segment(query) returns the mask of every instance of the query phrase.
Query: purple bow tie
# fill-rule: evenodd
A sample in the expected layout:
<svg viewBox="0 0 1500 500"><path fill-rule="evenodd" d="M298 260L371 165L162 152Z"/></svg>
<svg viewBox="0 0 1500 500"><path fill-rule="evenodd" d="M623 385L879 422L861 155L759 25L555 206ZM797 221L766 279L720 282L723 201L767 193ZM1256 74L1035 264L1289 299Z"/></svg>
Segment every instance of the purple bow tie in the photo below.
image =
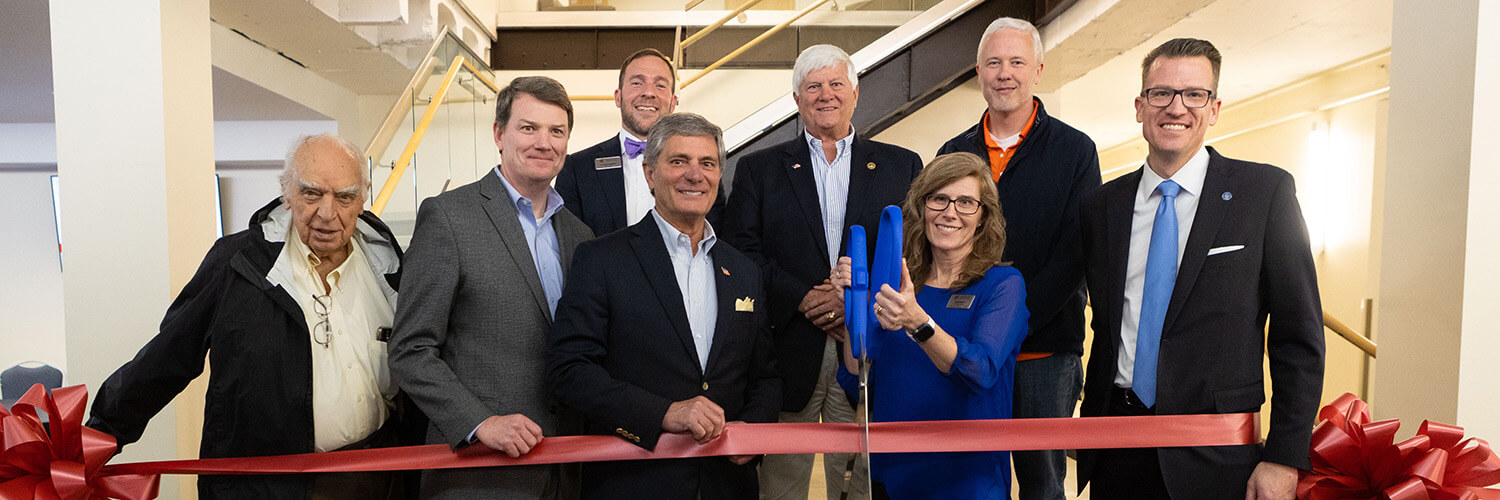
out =
<svg viewBox="0 0 1500 500"><path fill-rule="evenodd" d="M627 156L633 159L639 157L642 153L646 145L646 141L637 141L629 137L624 137L624 150Z"/></svg>

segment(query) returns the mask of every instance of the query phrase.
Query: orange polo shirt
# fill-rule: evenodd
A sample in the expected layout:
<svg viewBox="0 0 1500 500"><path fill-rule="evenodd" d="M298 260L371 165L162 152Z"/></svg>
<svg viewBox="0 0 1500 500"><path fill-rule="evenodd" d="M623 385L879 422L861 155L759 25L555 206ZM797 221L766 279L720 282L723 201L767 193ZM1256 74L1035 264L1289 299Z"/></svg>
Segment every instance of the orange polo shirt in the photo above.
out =
<svg viewBox="0 0 1500 500"><path fill-rule="evenodd" d="M990 115L986 113L982 121L982 126L993 181L998 182L1008 163L1028 134L1034 124L1038 107L1033 101L1033 109L1024 127L1019 134L1019 140L1009 147L1000 147L989 132Z"/></svg>

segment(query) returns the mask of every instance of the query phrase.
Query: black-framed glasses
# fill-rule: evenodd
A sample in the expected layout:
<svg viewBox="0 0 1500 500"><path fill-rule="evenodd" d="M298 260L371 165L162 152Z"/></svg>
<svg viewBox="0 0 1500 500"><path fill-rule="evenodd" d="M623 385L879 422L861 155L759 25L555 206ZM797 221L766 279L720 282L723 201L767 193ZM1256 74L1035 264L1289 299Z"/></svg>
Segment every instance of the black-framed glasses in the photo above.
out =
<svg viewBox="0 0 1500 500"><path fill-rule="evenodd" d="M943 194L930 194L925 199L925 204L928 209L936 211L944 211L952 204L959 214L968 215L972 215L979 212L981 205L980 201L970 197L951 198Z"/></svg>
<svg viewBox="0 0 1500 500"><path fill-rule="evenodd" d="M1162 87L1145 89L1142 94L1148 104L1155 107L1169 107L1176 96L1180 94L1184 106L1190 108L1202 108L1208 105L1212 100L1214 91L1205 89L1174 89Z"/></svg>
<svg viewBox="0 0 1500 500"><path fill-rule="evenodd" d="M314 295L314 311L319 317L319 321L314 324L312 331L313 339L319 344L326 348L330 346L332 335L330 316L331 295Z"/></svg>

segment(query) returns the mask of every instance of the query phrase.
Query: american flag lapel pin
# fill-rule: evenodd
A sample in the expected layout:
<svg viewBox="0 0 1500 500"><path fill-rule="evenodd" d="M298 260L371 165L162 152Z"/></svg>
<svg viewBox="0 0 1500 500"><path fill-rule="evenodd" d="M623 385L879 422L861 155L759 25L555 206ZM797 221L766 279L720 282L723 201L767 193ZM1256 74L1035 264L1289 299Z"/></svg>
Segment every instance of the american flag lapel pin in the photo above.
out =
<svg viewBox="0 0 1500 500"><path fill-rule="evenodd" d="M721 272L726 276L731 276L731 273L725 267L721 267Z"/></svg>
<svg viewBox="0 0 1500 500"><path fill-rule="evenodd" d="M798 169L802 167L803 166L799 163L795 163L792 167L794 169Z"/></svg>

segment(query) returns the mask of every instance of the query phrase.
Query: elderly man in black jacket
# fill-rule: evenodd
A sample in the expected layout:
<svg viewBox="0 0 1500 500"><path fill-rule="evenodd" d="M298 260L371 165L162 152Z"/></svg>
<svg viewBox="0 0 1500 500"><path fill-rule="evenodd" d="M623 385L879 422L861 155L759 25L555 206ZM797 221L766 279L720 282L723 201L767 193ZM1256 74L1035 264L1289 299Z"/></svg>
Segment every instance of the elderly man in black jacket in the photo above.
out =
<svg viewBox="0 0 1500 500"><path fill-rule="evenodd" d="M1095 144L1088 136L1046 113L1042 102L1033 96L1033 88L1040 80L1042 68L1042 43L1038 31L1028 21L1000 17L987 28L979 43L976 71L988 106L979 123L946 143L938 153L971 152L989 161L1006 219L1007 245L1004 256L1025 278L1030 328L1015 370L1014 418L1071 417L1079 396L1082 384L1081 356L1084 333L1083 253L1080 238L1079 205L1084 195L1102 183ZM1061 450L1016 452L1013 456L1021 500L1060 500L1064 498L1065 455Z"/></svg>
<svg viewBox="0 0 1500 500"><path fill-rule="evenodd" d="M88 425L113 435L122 447L139 439L148 421L204 370L205 354L212 365L200 453L203 458L258 456L330 451L398 444L403 405L397 405L397 389L387 370L385 341L392 325L402 253L392 233L378 218L363 209L369 182L357 149L343 138L326 134L299 138L289 154L281 176L282 196L255 213L247 229L218 240L168 310L156 336L99 387ZM385 498L399 489L390 472L310 475L200 476L199 491L204 498Z"/></svg>

